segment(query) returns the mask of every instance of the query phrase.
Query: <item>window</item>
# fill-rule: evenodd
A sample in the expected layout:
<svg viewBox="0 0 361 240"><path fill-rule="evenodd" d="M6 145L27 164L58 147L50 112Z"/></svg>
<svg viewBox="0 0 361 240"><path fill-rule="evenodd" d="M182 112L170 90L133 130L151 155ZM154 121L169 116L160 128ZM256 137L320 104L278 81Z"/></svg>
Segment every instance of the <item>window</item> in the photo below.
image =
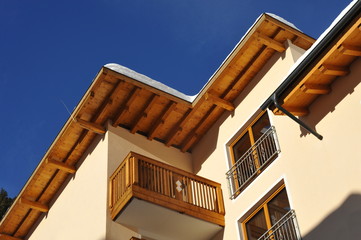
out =
<svg viewBox="0 0 361 240"><path fill-rule="evenodd" d="M256 118L229 146L229 150L231 157L232 168L227 173L227 177L231 193L231 199L233 199L258 175L259 175L264 168L277 157L280 150L276 136L275 128L271 126L267 112L263 112L258 116Z"/></svg>
<svg viewBox="0 0 361 240"><path fill-rule="evenodd" d="M292 240L296 240L300 239L300 236L298 228L294 211L290 209L290 205L288 199L287 193L283 184L283 186L276 191L263 203L242 222L242 228L245 240L279 240L283 239Z"/></svg>

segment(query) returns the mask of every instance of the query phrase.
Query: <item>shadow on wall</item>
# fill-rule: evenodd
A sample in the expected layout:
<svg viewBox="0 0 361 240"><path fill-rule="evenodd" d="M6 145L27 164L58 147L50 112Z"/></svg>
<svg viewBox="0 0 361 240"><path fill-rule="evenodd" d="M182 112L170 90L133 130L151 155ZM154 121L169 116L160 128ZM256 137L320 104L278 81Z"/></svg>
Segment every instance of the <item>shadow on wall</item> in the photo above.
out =
<svg viewBox="0 0 361 240"><path fill-rule="evenodd" d="M353 94L356 88L361 82L359 77L361 74L361 60L359 60L353 64L350 69L351 74L344 77L340 77L336 78L331 86L331 93L325 95L319 96L311 106L310 109L310 114L304 117L300 117L300 120L304 122L317 131L316 126L325 116L332 112L336 110L338 104L345 98L349 95ZM301 136L305 136L310 133L306 130L300 127L301 132ZM321 136L323 134L320 132Z"/></svg>
<svg viewBox="0 0 361 240"><path fill-rule="evenodd" d="M312 230L301 239L306 240L320 240L324 239L331 240L339 240L343 239L348 240L357 240L361 239L361 194L352 194L344 201L342 205L329 215Z"/></svg>
<svg viewBox="0 0 361 240"><path fill-rule="evenodd" d="M198 151L197 155L198 159L193 159L193 169L195 173L198 173L202 167L202 165L212 154L216 150L217 146L217 141L219 140L219 136L220 128L225 121L230 117L232 118L235 117L236 111L228 112L225 110L224 112L214 124L206 133L207 137L206 136L197 144L195 148L199 145L202 145L202 141L206 138L206 143L203 143L206 147L203 147L201 151ZM265 64L262 68L256 75L249 79L245 87L240 94L233 102L235 108L242 109L242 103L252 91L260 82L270 70L277 61L286 57L286 53L284 51L283 53L277 54L271 57ZM246 73L242 70L237 77L235 82L239 80ZM241 109L238 114L244 114Z"/></svg>

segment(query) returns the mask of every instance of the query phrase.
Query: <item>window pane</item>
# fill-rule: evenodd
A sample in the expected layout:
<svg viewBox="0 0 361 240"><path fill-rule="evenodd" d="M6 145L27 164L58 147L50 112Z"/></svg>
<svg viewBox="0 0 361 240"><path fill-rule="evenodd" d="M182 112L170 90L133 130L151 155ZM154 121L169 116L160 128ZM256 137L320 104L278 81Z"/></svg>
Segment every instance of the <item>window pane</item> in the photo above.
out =
<svg viewBox="0 0 361 240"><path fill-rule="evenodd" d="M289 203L287 194L286 189L284 189L278 193L268 204L269 213L270 215L270 219L273 226L278 220L280 220L289 210L290 212L290 205Z"/></svg>
<svg viewBox="0 0 361 240"><path fill-rule="evenodd" d="M248 132L247 133L243 135L233 147L234 158L235 162L241 158L247 151L251 146L251 144Z"/></svg>
<svg viewBox="0 0 361 240"><path fill-rule="evenodd" d="M245 225L246 225L246 228L248 240L256 240L264 234L267 230L267 226L263 208L258 213L253 216Z"/></svg>
<svg viewBox="0 0 361 240"><path fill-rule="evenodd" d="M255 143L271 126L267 113L266 113L262 115L252 127L252 129Z"/></svg>

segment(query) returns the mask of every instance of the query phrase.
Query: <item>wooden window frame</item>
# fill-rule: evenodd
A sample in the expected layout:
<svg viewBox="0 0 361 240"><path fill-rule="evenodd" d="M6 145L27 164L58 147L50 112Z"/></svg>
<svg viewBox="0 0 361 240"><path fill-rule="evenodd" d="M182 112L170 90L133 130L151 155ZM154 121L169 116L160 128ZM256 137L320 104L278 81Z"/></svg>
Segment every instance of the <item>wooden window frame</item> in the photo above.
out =
<svg viewBox="0 0 361 240"><path fill-rule="evenodd" d="M233 148L235 144L237 144L240 139L246 134L248 133L249 135L251 145L252 147L255 143L254 136L252 128L257 121L265 114L267 114L269 119L268 111L262 111L254 118L240 134L238 134L237 138L233 141L232 142L229 146L230 155L231 159L231 164L232 166L236 163L238 159L235 159L234 155L235 156ZM256 161L258 165L257 167L259 167L259 165L258 161Z"/></svg>
<svg viewBox="0 0 361 240"><path fill-rule="evenodd" d="M268 207L268 203L279 193L284 189L285 189L285 185L283 182L282 185L272 192L272 194L268 197L254 210L241 222L241 227L243 238L244 240L248 240L246 225L246 223L250 220L262 209L264 210L265 218L267 227L269 230L272 226Z"/></svg>

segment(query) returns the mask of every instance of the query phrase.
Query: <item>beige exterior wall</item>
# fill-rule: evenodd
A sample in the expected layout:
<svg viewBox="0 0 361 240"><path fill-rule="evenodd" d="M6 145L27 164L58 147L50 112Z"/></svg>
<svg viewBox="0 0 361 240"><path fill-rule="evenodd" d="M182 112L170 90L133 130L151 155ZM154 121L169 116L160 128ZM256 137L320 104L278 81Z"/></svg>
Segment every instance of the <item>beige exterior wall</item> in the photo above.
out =
<svg viewBox="0 0 361 240"><path fill-rule="evenodd" d="M358 239L360 232L358 224L361 220L361 142L359 138L361 131L361 88L359 78L361 74L361 60L356 61L352 66L350 75L337 79L332 86L333 91L328 95L320 96L311 107L309 116L300 118L323 135L324 139L321 141L306 132L300 126L287 116L276 116L270 113L271 122L276 128L281 148L281 155L264 171L234 200L230 201L225 174L230 167L227 146L256 113L262 103L276 88L287 72L292 63L298 57L292 58L296 52L288 48L285 54L278 54L269 61L270 65L274 64L271 70L267 64L264 68L265 74L259 73L250 86L238 99L236 109L233 114L226 113L205 136L193 152L194 168L196 173L221 183L224 192L226 213L226 226L224 232L215 239L243 239L239 223L278 186L284 181L287 190L291 207L295 210L303 239Z"/></svg>
<svg viewBox="0 0 361 240"><path fill-rule="evenodd" d="M228 154L227 146L237 134L242 131L247 124L253 117L259 113L259 107L271 94L283 80L296 60L301 56L304 51L288 42L289 46L284 53L276 53L256 76L235 102L236 108L234 112L225 114L210 130L196 147L193 152L194 169L197 174L221 183L225 199L226 221L226 226L223 233L218 235L216 239L240 239L239 226L238 220L250 209L268 192L283 179L284 173L283 162L280 157L245 190L234 200L229 199L229 193L226 180L226 173L231 166ZM273 119L271 115L271 121L273 124Z"/></svg>
<svg viewBox="0 0 361 240"><path fill-rule="evenodd" d="M227 146L259 111L259 107L270 95L282 81L295 61L301 56L303 50L290 43L285 53L276 53L235 102L236 108L234 112L224 114L201 140L190 155L156 141L150 141L138 134L132 134L122 128L115 128L108 124L108 130L105 136L99 136L84 156L85 160L61 192L49 211L40 222L29 238L30 240L53 239L74 239L115 240L141 236L110 219L107 198L108 179L130 151L132 151L221 183L225 201L226 219L224 230L216 236L213 240L243 239L239 224L251 210L281 183L285 183L291 206L296 212L303 239L326 239L324 233L329 232L327 239L355 239L357 226L360 221L354 211L361 213L361 142L359 138L361 131L361 89L359 78L361 74L361 60L356 61L352 66L350 75L338 79L332 86L333 91L328 95L322 96L310 107L310 115L301 119L325 137L322 141L302 130L299 125L286 116L275 116L270 112L271 123L275 126L281 148L281 152L276 160L265 170L234 200L230 201L225 174L231 166Z"/></svg>
<svg viewBox="0 0 361 240"><path fill-rule="evenodd" d="M50 204L50 210L40 221L33 233L29 236L28 240L77 240L82 239L105 240L106 237L107 187L106 189L107 179L107 166L106 162L107 158L107 136L99 136L84 155L85 159L79 167L75 175L69 177L69 181L64 187L52 204Z"/></svg>
<svg viewBox="0 0 361 240"><path fill-rule="evenodd" d="M191 159L191 155L187 153L183 153L178 149L171 147L167 147L163 144L157 141L150 141L144 136L137 134L131 134L129 131L119 127L115 128L108 124L108 139L109 143L108 150L108 180L109 178L131 150L132 151L137 153L159 161L179 168L189 172L193 172ZM109 211L107 211L107 240L118 240L123 239L128 240L131 236L142 237L141 236L118 223L111 220L109 216Z"/></svg>

